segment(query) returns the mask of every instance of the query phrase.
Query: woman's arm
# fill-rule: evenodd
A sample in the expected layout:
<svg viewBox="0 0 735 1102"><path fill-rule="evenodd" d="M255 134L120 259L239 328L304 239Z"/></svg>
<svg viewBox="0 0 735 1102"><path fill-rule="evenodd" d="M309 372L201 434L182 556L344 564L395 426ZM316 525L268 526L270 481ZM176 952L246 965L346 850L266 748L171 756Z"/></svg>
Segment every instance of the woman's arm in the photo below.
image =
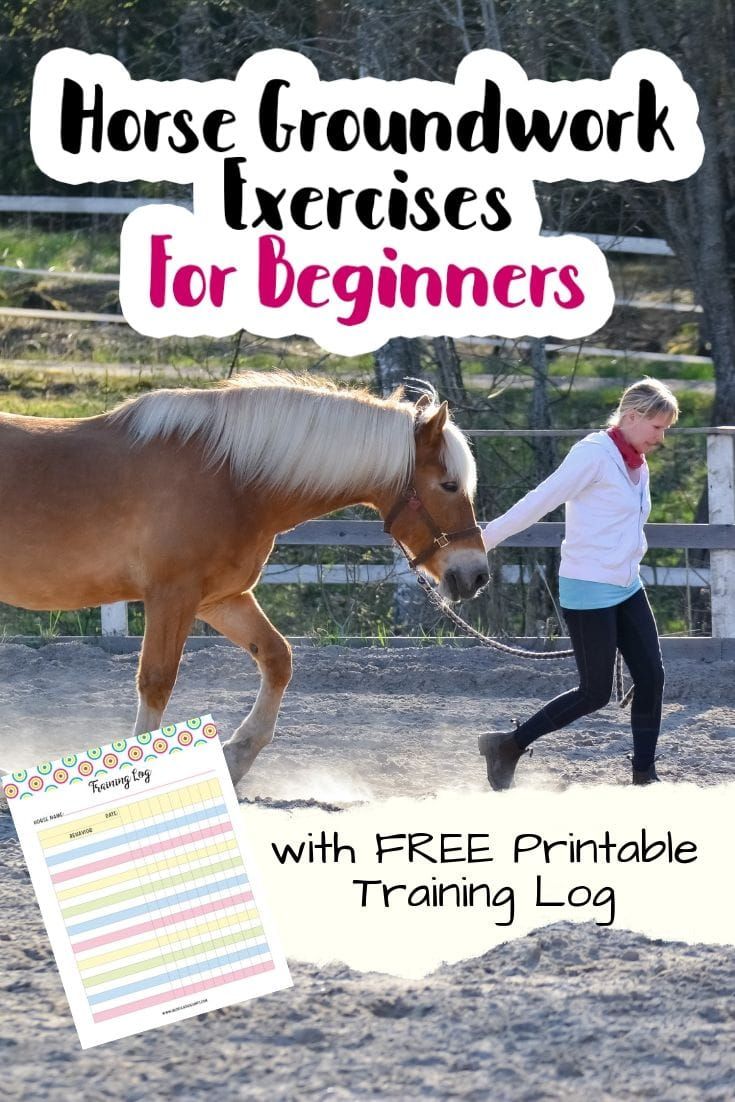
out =
<svg viewBox="0 0 735 1102"><path fill-rule="evenodd" d="M485 549L490 550L507 538L525 529L574 496L598 477L603 456L598 445L579 446L572 449L562 463L549 477L528 493L506 512L486 525L482 533Z"/></svg>

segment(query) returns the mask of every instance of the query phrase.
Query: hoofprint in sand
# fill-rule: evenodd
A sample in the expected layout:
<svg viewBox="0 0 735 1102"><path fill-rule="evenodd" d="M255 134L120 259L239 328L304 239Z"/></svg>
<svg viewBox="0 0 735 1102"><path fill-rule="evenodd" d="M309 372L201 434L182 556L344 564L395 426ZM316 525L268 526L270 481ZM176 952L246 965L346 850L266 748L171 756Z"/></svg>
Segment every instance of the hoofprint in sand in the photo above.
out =
<svg viewBox="0 0 735 1102"><path fill-rule="evenodd" d="M409 1098L625 1100L647 1097L676 1102L730 1100L735 1074L735 954L730 947L663 942L593 923L552 925L415 981L355 971L337 962L321 966L291 962L295 989L85 1053L81 1053L8 812L0 816L0 896L2 900L3 996L0 1018L3 1093L11 1099L176 1099ZM330 648L297 650L294 679L275 738L238 790L242 798L263 807L336 809L395 796L425 797L449 788L475 796L486 789L474 733L522 715L574 679L570 665L527 666L475 649L350 650ZM10 644L0 645L0 766L27 764L127 735L135 655L114 656L76 642L35 649ZM715 786L735 780L735 662L669 661L660 772L672 780ZM570 730L546 737L524 769L522 784L532 808L533 790L558 791L571 784L608 785L629 781L627 718L612 706ZM212 710L224 732L236 725L256 689L256 675L239 651L216 646L186 655L168 715L176 719Z"/></svg>

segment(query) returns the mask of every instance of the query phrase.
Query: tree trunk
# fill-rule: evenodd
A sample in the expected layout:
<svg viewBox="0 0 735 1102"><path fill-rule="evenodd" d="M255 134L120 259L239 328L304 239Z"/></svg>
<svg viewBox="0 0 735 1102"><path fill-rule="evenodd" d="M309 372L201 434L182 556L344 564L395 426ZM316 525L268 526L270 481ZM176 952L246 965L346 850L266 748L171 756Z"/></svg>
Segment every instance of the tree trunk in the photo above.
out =
<svg viewBox="0 0 735 1102"><path fill-rule="evenodd" d="M502 42L496 13L495 0L480 0L480 7L483 25L484 37L487 48L502 51Z"/></svg>
<svg viewBox="0 0 735 1102"><path fill-rule="evenodd" d="M381 396L387 396L403 383L406 377L418 378L421 367L417 342L406 338L399 337L390 340L376 351L374 359L375 367L376 387ZM395 631L402 633L406 633L421 626L422 617L427 611L427 603L414 578L399 582L395 586L393 613ZM395 558L398 564L403 563L403 554L397 548Z"/></svg>
<svg viewBox="0 0 735 1102"><path fill-rule="evenodd" d="M702 166L695 177L676 187L672 186L668 189L665 206L667 235L676 252L685 262L691 274L696 300L702 305L704 326L710 343L715 373L716 388L712 424L735 424L735 298L732 279L727 277L729 270L727 241L728 207L723 190L715 143L716 137L710 130L707 106L701 103L700 121L707 148Z"/></svg>
<svg viewBox="0 0 735 1102"><path fill-rule="evenodd" d="M536 552L529 553L528 559L540 568L534 572L528 587L525 618L526 622L526 634L533 635L539 634L539 624L545 623L554 610L541 571L548 581L556 572L556 555L552 549L539 548ZM529 422L532 429L547 429L551 427L549 396L548 361L544 340L535 338L530 343L530 360L533 372L533 386ZM542 481L555 469L557 461L556 445L553 437L538 437L532 439L535 484Z"/></svg>
<svg viewBox="0 0 735 1102"><path fill-rule="evenodd" d="M196 0L190 0L180 16L178 25L180 72L183 79L203 81L207 80L207 53L210 36L209 20L207 8Z"/></svg>
<svg viewBox="0 0 735 1102"><path fill-rule="evenodd" d="M549 394L548 361L544 340L535 338L530 341L530 361L533 373L533 386L529 421L532 429L551 429ZM533 437L532 447L534 456L534 475L537 482L546 478L556 466L556 449L553 437Z"/></svg>
<svg viewBox="0 0 735 1102"><path fill-rule="evenodd" d="M415 378L420 375L421 365L418 346L415 340L401 337L391 339L375 352L374 360L376 389L381 396L387 396L403 383L405 378Z"/></svg>
<svg viewBox="0 0 735 1102"><path fill-rule="evenodd" d="M442 396L447 399L452 406L460 405L467 406L467 395L463 380L461 363L454 340L448 337L437 337L432 340L432 349L437 368L440 389Z"/></svg>

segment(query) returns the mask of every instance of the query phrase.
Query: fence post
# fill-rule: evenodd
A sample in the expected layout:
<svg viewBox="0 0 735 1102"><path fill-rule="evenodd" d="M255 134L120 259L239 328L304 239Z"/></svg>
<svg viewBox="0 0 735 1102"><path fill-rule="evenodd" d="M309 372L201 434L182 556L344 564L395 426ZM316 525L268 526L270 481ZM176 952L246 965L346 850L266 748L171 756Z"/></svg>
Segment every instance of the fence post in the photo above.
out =
<svg viewBox="0 0 735 1102"><path fill-rule="evenodd" d="M708 498L709 502L709 523L714 524L735 524L735 434L735 429L729 432L707 435ZM712 636L719 638L735 638L735 550L710 550L710 579L712 622Z"/></svg>
<svg viewBox="0 0 735 1102"><path fill-rule="evenodd" d="M101 606L101 630L103 636L128 636L128 606L126 601Z"/></svg>

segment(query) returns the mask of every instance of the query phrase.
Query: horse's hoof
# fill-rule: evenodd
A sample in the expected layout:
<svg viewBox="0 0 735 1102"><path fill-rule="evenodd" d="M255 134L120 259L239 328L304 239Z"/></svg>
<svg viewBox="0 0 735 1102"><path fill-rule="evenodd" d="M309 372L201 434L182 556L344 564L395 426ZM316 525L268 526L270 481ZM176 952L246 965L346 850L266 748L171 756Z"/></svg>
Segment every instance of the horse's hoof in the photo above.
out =
<svg viewBox="0 0 735 1102"><path fill-rule="evenodd" d="M222 745L223 752L233 785L235 787L244 776L248 769L247 756L247 752L231 741Z"/></svg>

